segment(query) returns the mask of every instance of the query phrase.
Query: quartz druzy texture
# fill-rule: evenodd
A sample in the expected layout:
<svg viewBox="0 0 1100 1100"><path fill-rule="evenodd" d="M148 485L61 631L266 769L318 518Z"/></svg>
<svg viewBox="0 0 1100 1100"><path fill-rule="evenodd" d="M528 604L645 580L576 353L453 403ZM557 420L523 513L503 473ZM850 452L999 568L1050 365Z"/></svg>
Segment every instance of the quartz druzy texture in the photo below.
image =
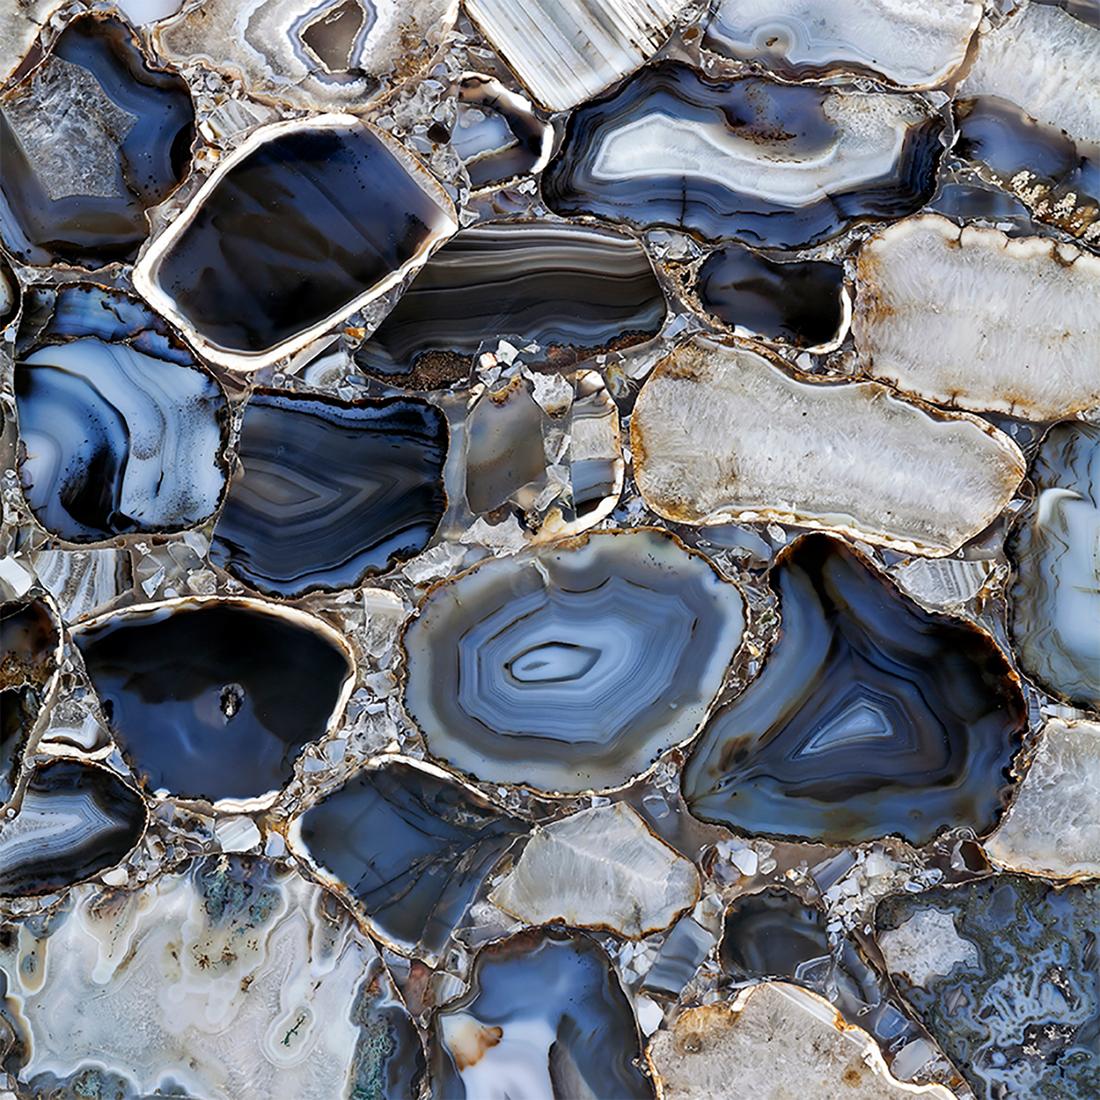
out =
<svg viewBox="0 0 1100 1100"><path fill-rule="evenodd" d="M424 733L432 755L482 780L528 784L551 792L620 786L652 764L661 752L691 737L704 717L740 643L745 622L744 601L738 589L701 556L690 553L672 536L652 529L602 532L504 559L488 561L431 590L403 637L408 662L404 704Z"/></svg>
<svg viewBox="0 0 1100 1100"><path fill-rule="evenodd" d="M928 612L901 594L887 577L842 541L822 535L805 535L782 553L769 577L779 602L781 631L759 677L738 698L711 716L684 770L683 791L692 814L744 831L804 839L856 842L894 834L918 844L927 843L940 830L959 825L987 834L999 819L1011 764L1026 725L1026 709L1019 683L992 636L970 623Z"/></svg>
<svg viewBox="0 0 1100 1100"><path fill-rule="evenodd" d="M21 327L13 383L24 451L19 471L27 503L48 532L71 542L96 542L121 534L172 531L201 524L215 512L227 483L223 453L228 441L228 404L220 386L138 298L94 284L67 284L57 289L35 288L27 294L26 317Z"/></svg>
<svg viewBox="0 0 1100 1100"><path fill-rule="evenodd" d="M641 1068L640 1037L630 1005L606 954L594 940L582 933L540 927L483 947L475 961L469 992L443 1007L432 1020L434 1043L432 1067L435 1100L477 1100L521 1096L526 1100L562 1100L566 1097L589 1096L647 1100L654 1095L652 1082Z"/></svg>
<svg viewBox="0 0 1100 1100"><path fill-rule="evenodd" d="M1100 1093L1100 1066L1096 1046L1100 1023L1100 981L1096 973L1095 946L1100 933L1100 889L1095 884L1057 888L1040 879L1014 875L997 875L955 888L887 898L877 909L875 922L892 979L941 1047L960 1070L979 1099L1056 1097L1060 1100L1087 1100Z"/></svg>
<svg viewBox="0 0 1100 1100"><path fill-rule="evenodd" d="M134 273L135 285L157 310L179 325L206 358L235 370L254 370L295 351L419 267L437 245L457 229L452 204L440 185L401 144L353 116L328 115L261 128L219 166L183 213L150 245Z"/></svg>
<svg viewBox="0 0 1100 1100"><path fill-rule="evenodd" d="M88 14L72 20L59 36L44 61L21 82L0 97L0 142L5 166L0 181L0 231L7 246L23 262L43 265L58 261L90 267L133 258L149 231L144 210L168 197L188 171L196 117L188 85L178 74L152 66L129 25L115 17Z"/></svg>
<svg viewBox="0 0 1100 1100"><path fill-rule="evenodd" d="M424 400L401 398L355 403L305 394L258 389L244 409L237 451L240 465L214 529L210 560L253 588L269 595L293 597L313 590L351 588L371 573L381 573L426 548L447 506L442 476L448 448L447 426L442 411Z"/></svg>
<svg viewBox="0 0 1100 1100"><path fill-rule="evenodd" d="M917 98L784 84L753 77L737 80L713 80L680 63L664 63L644 69L616 91L581 108L571 116L561 150L543 176L543 191L550 208L561 214L590 214L635 225L678 228L708 240L731 237L762 246L792 248L824 241L857 220L900 216L915 211L934 190L940 123Z"/></svg>
<svg viewBox="0 0 1100 1100"><path fill-rule="evenodd" d="M188 599L131 608L82 624L73 635L103 710L119 742L150 790L164 789L182 797L246 800L270 796L290 779L295 758L306 743L322 735L341 712L350 686L351 662L345 642L321 621L300 611L272 607L255 600Z"/></svg>
<svg viewBox="0 0 1100 1100"><path fill-rule="evenodd" d="M409 761L381 759L305 812L296 826L296 843L314 863L343 882L362 905L376 935L403 950L412 950L433 959L462 919L486 875L528 827L471 789L451 780L445 772Z"/></svg>

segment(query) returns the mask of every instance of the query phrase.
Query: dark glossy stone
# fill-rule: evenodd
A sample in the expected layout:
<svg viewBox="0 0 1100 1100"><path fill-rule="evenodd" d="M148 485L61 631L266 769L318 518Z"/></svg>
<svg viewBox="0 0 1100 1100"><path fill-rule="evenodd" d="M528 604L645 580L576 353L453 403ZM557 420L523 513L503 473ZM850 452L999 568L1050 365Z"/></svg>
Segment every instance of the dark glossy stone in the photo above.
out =
<svg viewBox="0 0 1100 1100"><path fill-rule="evenodd" d="M0 99L0 145L4 150L4 167L0 182L0 230L11 252L24 262L43 265L56 261L91 267L132 259L148 233L145 209L164 200L179 183L189 167L195 130L194 109L186 82L178 75L150 65L129 25L112 16L84 15L73 19L60 34L43 63Z"/></svg>
<svg viewBox="0 0 1100 1100"><path fill-rule="evenodd" d="M1100 887L1094 884L1055 887L1043 880L1019 875L995 875L957 887L889 897L878 906L875 922L896 986L981 1100L1093 1100L1100 1092L1100 977L1095 952L1100 934ZM905 924L904 942L921 962L914 981L904 956L889 949L890 931Z"/></svg>
<svg viewBox="0 0 1100 1100"><path fill-rule="evenodd" d="M796 247L823 241L863 218L896 218L915 211L933 191L940 125L914 98L782 84L762 79L712 80L681 63L665 63L643 69L616 91L585 104L571 115L561 150L543 175L543 194L550 208L561 214L588 214L636 225L677 228L709 240L731 237L765 247Z"/></svg>
<svg viewBox="0 0 1100 1100"><path fill-rule="evenodd" d="M135 285L154 307L181 326L208 359L236 369L253 369L293 352L399 280L403 274L421 264L436 244L454 231L453 208L439 184L394 140L348 116L329 116L325 119L276 124L258 132L218 169L187 209L147 253L135 274Z"/></svg>
<svg viewBox="0 0 1100 1100"><path fill-rule="evenodd" d="M463 918L482 882L515 839L527 831L527 824L504 813L468 788L446 780L438 773L401 761L363 771L310 809L301 817L300 836L313 860L339 878L361 902L377 934L400 949L437 956Z"/></svg>
<svg viewBox="0 0 1100 1100"><path fill-rule="evenodd" d="M13 817L0 825L0 895L41 895L70 886L118 864L142 838L147 820L146 806L138 792L107 768L74 760L57 759L34 768Z"/></svg>
<svg viewBox="0 0 1100 1100"><path fill-rule="evenodd" d="M992 637L969 623L924 610L901 593L886 576L844 542L821 534L801 537L780 555L769 576L781 611L781 632L759 675L740 696L711 716L683 772L683 791L694 815L740 830L808 840L855 842L896 834L916 844L928 843L941 828L966 826L983 835L995 826L1002 810L1012 759L1026 727L1026 705L1017 679Z"/></svg>
<svg viewBox="0 0 1100 1100"><path fill-rule="evenodd" d="M776 262L744 246L731 244L710 254L699 269L695 290L702 308L728 327L740 326L766 339L806 347L828 344L839 337L844 317L843 300L844 269L842 265L820 261Z"/></svg>
<svg viewBox="0 0 1100 1100"><path fill-rule="evenodd" d="M486 1096L542 1097L555 1100L595 1097L622 1100L653 1097L653 1083L640 1067L641 1053L635 1016L608 959L594 940L581 933L550 929L535 929L483 947L475 958L470 991L437 1012L433 1019L432 1079L434 1100L478 1100Z"/></svg>
<svg viewBox="0 0 1100 1100"><path fill-rule="evenodd" d="M214 530L209 559L255 589L290 598L313 590L355 587L366 575L384 572L426 548L447 506L442 476L449 442L445 417L435 405L413 398L355 403L282 391L258 390L245 406L238 449L240 465Z"/></svg>
<svg viewBox="0 0 1100 1100"><path fill-rule="evenodd" d="M123 611L75 628L74 639L113 733L150 790L164 789L183 797L245 799L263 796L283 786L291 776L294 761L306 743L322 735L337 715L351 671L350 659L335 635L312 617L241 600L183 601Z"/></svg>
<svg viewBox="0 0 1100 1100"><path fill-rule="evenodd" d="M518 346L539 343L543 360L566 367L598 351L637 344L656 335L666 318L666 300L643 247L633 238L617 231L576 224L519 221L475 225L456 236L427 263L402 298L357 354L360 365L375 373L406 376L416 372L431 384L467 375L479 348L506 337Z"/></svg>

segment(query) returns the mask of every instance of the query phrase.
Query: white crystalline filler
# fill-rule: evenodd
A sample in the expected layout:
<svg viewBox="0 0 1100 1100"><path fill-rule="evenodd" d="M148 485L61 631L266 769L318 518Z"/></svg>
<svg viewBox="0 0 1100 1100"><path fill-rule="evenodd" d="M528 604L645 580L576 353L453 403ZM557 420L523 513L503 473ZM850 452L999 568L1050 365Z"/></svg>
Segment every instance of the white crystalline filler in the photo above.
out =
<svg viewBox="0 0 1100 1100"><path fill-rule="evenodd" d="M731 1100L732 1096L766 1100L788 1100L805 1097L820 1100L891 1100L914 1097L924 1100L952 1100L952 1094L941 1085L912 1085L896 1080L885 1065L876 1042L861 1028L839 1024L835 1008L818 995L784 983L767 982L745 991L732 1006L722 1003L690 1008L679 1015L672 1029L657 1032L647 1053L654 1072L662 1079L662 1100Z"/></svg>
<svg viewBox="0 0 1100 1100"><path fill-rule="evenodd" d="M551 110L566 110L595 95L642 65L668 38L673 20L686 5L686 0L467 0L466 9L536 99Z"/></svg>
<svg viewBox="0 0 1100 1100"><path fill-rule="evenodd" d="M696 904L700 891L699 875L692 863L654 835L634 809L621 802L580 812L535 831L512 872L491 892L490 901L528 924L560 922L577 927L607 928L634 939L669 926L679 915Z"/></svg>
<svg viewBox="0 0 1100 1100"><path fill-rule="evenodd" d="M977 966L980 960L976 944L958 935L951 913L930 908L918 910L900 926L880 933L878 943L891 973L904 973L914 985L924 985L930 977L948 975L957 964Z"/></svg>
<svg viewBox="0 0 1100 1100"><path fill-rule="evenodd" d="M699 338L678 348L655 368L639 396L632 419L631 438L637 484L647 504L662 516L681 522L711 525L748 520L773 520L844 533L868 541L935 556L951 553L986 527L1007 504L1025 472L1022 456L1011 439L972 416L936 412L907 402L877 383L835 383L796 377L759 352Z"/></svg>
<svg viewBox="0 0 1100 1100"><path fill-rule="evenodd" d="M1037 752L1021 784L1015 800L997 831L985 843L986 851L996 863L1006 868L1057 878L1100 875L1100 724L1088 721L1063 721L1051 718L1045 726Z"/></svg>
<svg viewBox="0 0 1100 1100"><path fill-rule="evenodd" d="M705 24L704 46L714 52L740 59L759 61L787 76L843 71L879 73L895 85L923 89L941 84L952 76L966 56L967 47L980 19L983 5L972 0L719 0Z"/></svg>
<svg viewBox="0 0 1100 1100"><path fill-rule="evenodd" d="M892 225L865 244L858 258L856 304L852 329L863 369L872 376L933 402L979 411L996 411L1036 420L1057 419L1100 404L1100 257L1048 238L1010 238L998 230L973 226L961 228L939 215L922 215Z"/></svg>
<svg viewBox="0 0 1100 1100"><path fill-rule="evenodd" d="M1052 5L1030 3L1008 20L980 36L976 59L960 89L961 96L995 96L1010 101L1040 122L1066 132L1074 141L1100 142L1100 31Z"/></svg>

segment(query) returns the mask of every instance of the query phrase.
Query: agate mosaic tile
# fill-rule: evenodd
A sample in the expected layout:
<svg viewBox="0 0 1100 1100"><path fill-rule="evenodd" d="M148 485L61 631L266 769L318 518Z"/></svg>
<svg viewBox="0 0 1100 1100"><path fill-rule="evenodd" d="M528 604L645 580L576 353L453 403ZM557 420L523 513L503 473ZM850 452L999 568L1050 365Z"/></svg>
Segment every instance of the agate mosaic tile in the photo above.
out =
<svg viewBox="0 0 1100 1100"><path fill-rule="evenodd" d="M1100 6L1085 0L0 0L0 1100L1096 1100L1100 1081Z"/></svg>

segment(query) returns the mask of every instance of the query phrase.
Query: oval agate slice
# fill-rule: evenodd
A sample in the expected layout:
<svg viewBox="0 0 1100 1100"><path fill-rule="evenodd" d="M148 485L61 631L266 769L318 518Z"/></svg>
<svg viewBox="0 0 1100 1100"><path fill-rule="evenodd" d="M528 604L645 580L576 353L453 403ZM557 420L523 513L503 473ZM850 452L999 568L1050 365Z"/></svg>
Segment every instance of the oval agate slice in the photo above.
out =
<svg viewBox="0 0 1100 1100"><path fill-rule="evenodd" d="M405 702L435 756L485 781L527 784L548 791L570 792L619 786L651 765L661 752L693 736L721 685L726 669L740 643L745 620L743 596L700 555L690 552L671 535L648 528L600 533L508 558L489 560L430 591L403 637L408 660Z"/></svg>

